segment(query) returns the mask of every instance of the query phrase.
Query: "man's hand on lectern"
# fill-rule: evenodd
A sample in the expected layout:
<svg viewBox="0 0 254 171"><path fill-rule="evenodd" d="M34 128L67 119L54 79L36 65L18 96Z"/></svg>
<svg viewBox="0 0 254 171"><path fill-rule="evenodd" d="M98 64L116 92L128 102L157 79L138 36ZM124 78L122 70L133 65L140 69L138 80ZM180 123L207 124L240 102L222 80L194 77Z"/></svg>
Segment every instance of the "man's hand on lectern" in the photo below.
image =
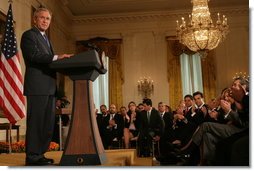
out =
<svg viewBox="0 0 254 171"><path fill-rule="evenodd" d="M59 54L57 60L65 58L69 58L75 54L61 54L60 56Z"/></svg>

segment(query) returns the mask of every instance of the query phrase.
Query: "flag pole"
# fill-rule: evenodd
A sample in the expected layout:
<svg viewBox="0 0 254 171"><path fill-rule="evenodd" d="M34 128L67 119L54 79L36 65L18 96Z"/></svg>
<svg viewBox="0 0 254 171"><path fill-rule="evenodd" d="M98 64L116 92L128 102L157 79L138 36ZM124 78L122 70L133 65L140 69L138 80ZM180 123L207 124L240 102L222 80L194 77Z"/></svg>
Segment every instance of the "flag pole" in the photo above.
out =
<svg viewBox="0 0 254 171"><path fill-rule="evenodd" d="M8 135L7 139L8 137L9 154L13 153L12 152L11 141L11 133L12 127L12 123L10 123L9 126L8 133L9 131ZM13 2L13 0L8 0L8 3L12 4Z"/></svg>
<svg viewBox="0 0 254 171"><path fill-rule="evenodd" d="M8 132L9 130L8 137L8 142L9 150L9 154L13 153L12 152L12 150L11 143L12 145L12 140L11 135L12 137L11 133L12 129L12 123L10 123L9 125L9 129Z"/></svg>

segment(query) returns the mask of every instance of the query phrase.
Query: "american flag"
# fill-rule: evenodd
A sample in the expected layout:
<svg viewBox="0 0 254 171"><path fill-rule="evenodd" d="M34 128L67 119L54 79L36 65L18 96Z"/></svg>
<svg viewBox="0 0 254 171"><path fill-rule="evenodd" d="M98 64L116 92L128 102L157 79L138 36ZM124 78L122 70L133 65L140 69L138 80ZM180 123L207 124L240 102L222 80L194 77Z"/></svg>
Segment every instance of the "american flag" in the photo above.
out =
<svg viewBox="0 0 254 171"><path fill-rule="evenodd" d="M3 43L1 49L0 73L0 108L2 109L5 116L11 123L15 124L19 120L25 117L25 99L23 95L23 82L21 69L19 56L18 52L17 47L16 37L14 31L13 22L12 7L10 3L9 8L7 15L6 24Z"/></svg>

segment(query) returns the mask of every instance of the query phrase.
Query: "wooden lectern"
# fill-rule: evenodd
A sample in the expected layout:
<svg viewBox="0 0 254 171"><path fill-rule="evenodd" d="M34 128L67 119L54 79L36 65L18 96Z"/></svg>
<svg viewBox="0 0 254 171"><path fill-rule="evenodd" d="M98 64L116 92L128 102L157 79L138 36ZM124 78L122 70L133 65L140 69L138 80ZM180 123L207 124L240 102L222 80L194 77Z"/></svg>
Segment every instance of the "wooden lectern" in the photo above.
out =
<svg viewBox="0 0 254 171"><path fill-rule="evenodd" d="M99 165L104 163L106 159L104 149L98 129L95 112L94 105L92 89L92 82L101 74L106 73L106 69L104 69L103 63L98 54L95 50L91 50L84 52L67 59L58 60L53 62L50 66L51 68L56 70L56 71L69 76L73 82L73 102L71 123L63 153L60 163L60 165L70 166L79 165Z"/></svg>

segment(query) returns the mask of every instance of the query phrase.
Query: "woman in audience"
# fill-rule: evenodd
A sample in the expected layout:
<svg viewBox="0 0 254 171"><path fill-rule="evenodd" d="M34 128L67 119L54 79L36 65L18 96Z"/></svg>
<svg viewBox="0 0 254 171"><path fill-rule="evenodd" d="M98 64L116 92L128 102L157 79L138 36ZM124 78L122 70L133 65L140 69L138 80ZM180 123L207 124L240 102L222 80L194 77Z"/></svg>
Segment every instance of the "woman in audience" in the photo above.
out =
<svg viewBox="0 0 254 171"><path fill-rule="evenodd" d="M137 140L138 134L137 116L139 112L136 110L136 106L135 102L131 101L128 105L129 110L128 111L125 115L124 118L124 140L125 148L130 148L130 140ZM122 114L122 111L121 112Z"/></svg>

